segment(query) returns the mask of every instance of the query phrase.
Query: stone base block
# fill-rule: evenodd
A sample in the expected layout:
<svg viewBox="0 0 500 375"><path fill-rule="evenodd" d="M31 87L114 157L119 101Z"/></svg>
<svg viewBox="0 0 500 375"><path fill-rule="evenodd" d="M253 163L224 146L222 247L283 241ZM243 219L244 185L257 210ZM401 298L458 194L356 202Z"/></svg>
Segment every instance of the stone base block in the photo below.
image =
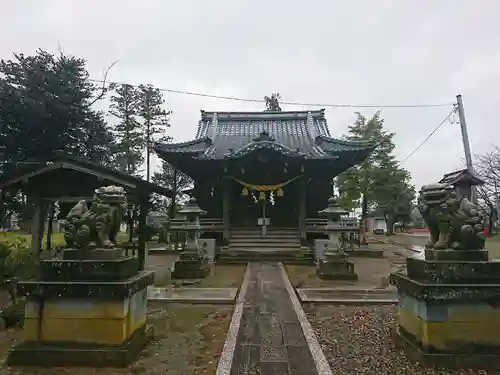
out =
<svg viewBox="0 0 500 375"><path fill-rule="evenodd" d="M475 250L457 250L447 249L443 250L425 249L425 260L446 261L488 261L489 257L488 255L488 251L483 249Z"/></svg>
<svg viewBox="0 0 500 375"><path fill-rule="evenodd" d="M147 309L147 288L135 292L132 296L116 300L106 300L90 298L48 299L40 301L29 297L26 303L23 334L26 342L67 342L77 344L106 345L119 345L126 341L139 329L145 325Z"/></svg>
<svg viewBox="0 0 500 375"><path fill-rule="evenodd" d="M90 251L88 257L94 256L94 259L84 258L79 258L83 254L78 250L74 250L68 249L64 251L64 259L59 259L45 260L41 262L40 272L40 276L43 281L59 281L64 282L69 280L74 281L117 281L126 279L137 274L139 270L139 265L138 258L121 256L123 250L96 250Z"/></svg>
<svg viewBox="0 0 500 375"><path fill-rule="evenodd" d="M352 250L347 251L348 256L350 257L371 258L380 258L384 257L384 251L382 250L377 250L362 246L362 247L352 249Z"/></svg>
<svg viewBox="0 0 500 375"><path fill-rule="evenodd" d="M32 366L53 367L58 366L73 367L126 367L136 360L146 344L153 338L153 329L149 326L143 325L140 329L136 330L133 335L124 342L117 345L107 345L85 344L70 342L23 342L13 348L9 354L7 360L7 366Z"/></svg>
<svg viewBox="0 0 500 375"><path fill-rule="evenodd" d="M346 259L340 259L336 260L324 260L319 262L316 271L316 275L320 278L324 280L358 280L358 275L354 271L354 264Z"/></svg>
<svg viewBox="0 0 500 375"><path fill-rule="evenodd" d="M174 268L171 275L171 279L199 279L207 277L211 273L211 268L208 263L206 259L198 258L200 259L181 259L177 260L174 264Z"/></svg>
<svg viewBox="0 0 500 375"><path fill-rule="evenodd" d="M419 300L407 295L399 294L398 327L411 336L415 344L422 348L426 353L435 351L471 353L484 351L488 352L495 351L500 348L500 336L491 333L500 331L500 307L495 307L485 303L477 303L473 304L463 303Z"/></svg>
<svg viewBox="0 0 500 375"><path fill-rule="evenodd" d="M458 352L432 351L426 351L416 343L414 337L403 329L398 327L394 329L393 336L396 347L403 350L408 358L425 366L430 367L465 369L475 370L474 374L487 374L489 371L500 370L500 348L490 353L479 352L481 351L462 353Z"/></svg>
<svg viewBox="0 0 500 375"><path fill-rule="evenodd" d="M408 275L397 273L391 274L391 283L398 288L398 315L396 339L410 356L421 362L444 366L481 369L494 368L494 361L500 360L500 337L494 333L500 331L500 279L492 273L496 266L495 262L469 261L435 261L408 259ZM470 280L477 280L472 284Z"/></svg>
<svg viewBox="0 0 500 375"><path fill-rule="evenodd" d="M500 283L500 262L494 261L466 261L444 260L433 260L414 258L409 257L407 260L407 274L409 278L420 282L446 284L481 284L492 283L490 284Z"/></svg>
<svg viewBox="0 0 500 375"><path fill-rule="evenodd" d="M97 249L87 250L71 249L67 249L63 250L63 260L115 260L123 257L125 252L124 249L116 248L110 249Z"/></svg>

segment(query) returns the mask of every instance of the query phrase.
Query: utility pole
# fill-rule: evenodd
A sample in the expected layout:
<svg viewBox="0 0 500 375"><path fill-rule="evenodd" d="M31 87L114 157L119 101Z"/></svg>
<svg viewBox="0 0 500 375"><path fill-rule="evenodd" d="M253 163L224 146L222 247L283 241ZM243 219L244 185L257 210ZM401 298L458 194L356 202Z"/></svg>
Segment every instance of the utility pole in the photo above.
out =
<svg viewBox="0 0 500 375"><path fill-rule="evenodd" d="M494 186L495 202L497 214L497 223L500 223L500 198L498 190L498 185L496 177L494 179ZM490 225L491 227L493 223L490 223Z"/></svg>
<svg viewBox="0 0 500 375"><path fill-rule="evenodd" d="M468 134L464 111L463 103L462 99L462 95L458 94L456 97L460 124L463 143L465 155L466 165L467 169L470 174L474 174L473 168L472 159ZM475 186L471 186L471 199L473 203L477 203L477 196Z"/></svg>

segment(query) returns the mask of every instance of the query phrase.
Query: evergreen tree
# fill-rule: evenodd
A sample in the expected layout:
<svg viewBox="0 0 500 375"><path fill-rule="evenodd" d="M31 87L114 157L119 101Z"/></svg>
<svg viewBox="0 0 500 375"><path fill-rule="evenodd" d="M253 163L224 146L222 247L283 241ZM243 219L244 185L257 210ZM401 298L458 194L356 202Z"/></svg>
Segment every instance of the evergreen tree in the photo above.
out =
<svg viewBox="0 0 500 375"><path fill-rule="evenodd" d="M140 124L136 119L138 108L138 101L139 97L137 91L132 85L124 84L117 87L114 94L111 97L111 102L110 113L120 121L114 126L113 133L116 138L114 155L116 167L121 171L134 175L139 175L141 166L144 160L142 153L145 143L144 135Z"/></svg>
<svg viewBox="0 0 500 375"><path fill-rule="evenodd" d="M337 177L336 183L340 192L340 202L344 207L352 209L361 205L363 224L369 209L379 208L385 212L389 231L391 229L398 212L404 207L403 202L412 202L414 197L414 189L410 184L408 172L399 168L393 152L395 147L393 140L394 133L386 132L379 111L368 120L358 112L354 125L350 126L346 138L352 140L372 140L377 146L370 156L362 163L351 168Z"/></svg>
<svg viewBox="0 0 500 375"><path fill-rule="evenodd" d="M16 166L18 162L35 161L43 161L51 157L56 150L82 157L88 157L87 141L95 135L97 128L101 134L106 127L104 121L91 107L102 96L106 88L98 88L89 82L84 60L73 56L60 55L56 56L40 49L34 56L26 56L22 54L15 54L13 60L0 60L0 155L6 164ZM93 145L105 149L109 143L104 141L98 144L102 137L93 140Z"/></svg>
<svg viewBox="0 0 500 375"><path fill-rule="evenodd" d="M166 134L167 127L170 127L168 120L171 112L164 109L162 107L165 102L162 93L159 89L149 85L140 85L138 91L138 114L143 120L143 130L146 152L146 180L150 182L150 158L153 151L153 146L155 141L160 141L167 142L171 139Z"/></svg>
<svg viewBox="0 0 500 375"><path fill-rule="evenodd" d="M104 96L106 89L105 81L102 87L97 87L88 81L88 74L85 60L69 55L55 55L39 49L34 55L15 54L13 60L0 60L0 175L4 176L21 173L35 168L54 156L55 152L62 152L103 164L110 160L105 156L111 154L110 143L110 135L102 116L92 108L93 104ZM22 214L23 220L29 219L32 209L30 198L9 191L2 200L0 211L0 220L4 221L13 211Z"/></svg>

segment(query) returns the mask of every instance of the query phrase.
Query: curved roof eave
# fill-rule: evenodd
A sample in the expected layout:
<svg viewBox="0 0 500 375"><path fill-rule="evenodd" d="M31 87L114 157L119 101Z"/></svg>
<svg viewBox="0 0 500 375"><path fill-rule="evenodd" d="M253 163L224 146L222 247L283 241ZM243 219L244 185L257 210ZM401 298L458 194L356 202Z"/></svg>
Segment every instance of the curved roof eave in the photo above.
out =
<svg viewBox="0 0 500 375"><path fill-rule="evenodd" d="M204 152L206 148L212 145L212 141L209 137L205 137L184 142L174 143L164 143L156 142L154 146L155 152L160 153L193 153Z"/></svg>
<svg viewBox="0 0 500 375"><path fill-rule="evenodd" d="M260 141L258 142L253 142L246 145L234 152L225 154L225 158L238 158L253 152L263 149L269 149L290 157L304 157L305 154L299 151L295 151L279 143L272 141Z"/></svg>

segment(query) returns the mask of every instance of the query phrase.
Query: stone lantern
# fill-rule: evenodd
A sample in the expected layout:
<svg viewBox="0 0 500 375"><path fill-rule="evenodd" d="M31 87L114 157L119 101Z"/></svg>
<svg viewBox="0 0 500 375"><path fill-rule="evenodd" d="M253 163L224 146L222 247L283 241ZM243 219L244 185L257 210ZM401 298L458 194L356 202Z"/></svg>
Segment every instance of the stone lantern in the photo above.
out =
<svg viewBox="0 0 500 375"><path fill-rule="evenodd" d="M200 222L200 216L206 214L206 211L202 210L198 205L195 198L191 198L185 207L178 211L179 214L186 217L186 221L184 225L184 230L187 234L187 239L184 251L180 255L179 259L174 264L174 268L172 272L172 278L203 278L209 275L210 269L207 259L202 252L199 245L198 240L200 236L200 231L201 227Z"/></svg>
<svg viewBox="0 0 500 375"><path fill-rule="evenodd" d="M328 199L328 207L318 212L322 216L326 216L327 220L327 224L326 229L329 237L328 241L325 245L326 249L323 258L318 261L316 275L322 279L350 280L357 280L358 276L354 271L354 264L348 260L348 257L341 245L341 235L344 229L340 222L341 216L350 212L341 208L334 197Z"/></svg>

